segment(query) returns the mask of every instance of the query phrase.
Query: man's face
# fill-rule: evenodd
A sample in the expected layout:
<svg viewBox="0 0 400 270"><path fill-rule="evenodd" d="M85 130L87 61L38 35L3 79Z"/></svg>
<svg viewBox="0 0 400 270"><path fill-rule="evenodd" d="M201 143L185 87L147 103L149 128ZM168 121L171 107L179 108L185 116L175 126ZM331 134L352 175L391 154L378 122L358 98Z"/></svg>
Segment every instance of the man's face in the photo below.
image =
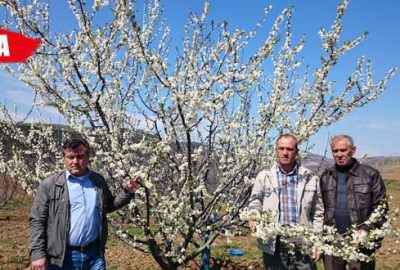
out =
<svg viewBox="0 0 400 270"><path fill-rule="evenodd" d="M295 162L295 159L298 151L296 147L296 143L294 139L290 137L283 137L277 142L276 147L276 152L279 164L282 166L294 166Z"/></svg>
<svg viewBox="0 0 400 270"><path fill-rule="evenodd" d="M332 142L331 146L332 154L336 164L339 166L345 166L351 164L353 156L354 156L356 150L355 146L351 147L350 148L350 144L348 140L344 138L345 139L340 139L333 142Z"/></svg>
<svg viewBox="0 0 400 270"><path fill-rule="evenodd" d="M64 163L65 167L72 175L77 176L81 176L85 173L89 163L89 156L87 152L87 148L83 145L79 145L78 148L74 149L70 148L66 148L64 151Z"/></svg>

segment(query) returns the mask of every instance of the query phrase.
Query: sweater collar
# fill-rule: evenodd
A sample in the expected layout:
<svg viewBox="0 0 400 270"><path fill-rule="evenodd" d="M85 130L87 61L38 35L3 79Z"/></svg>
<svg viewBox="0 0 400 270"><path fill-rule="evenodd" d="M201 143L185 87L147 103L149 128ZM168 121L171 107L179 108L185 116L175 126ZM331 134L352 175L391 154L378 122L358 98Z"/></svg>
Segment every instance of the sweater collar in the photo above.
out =
<svg viewBox="0 0 400 270"><path fill-rule="evenodd" d="M356 160L358 159L353 158L351 164L350 164L346 166L338 166L335 164L332 168L332 170L336 176L337 172L348 173L357 176L358 174L358 170L360 163Z"/></svg>

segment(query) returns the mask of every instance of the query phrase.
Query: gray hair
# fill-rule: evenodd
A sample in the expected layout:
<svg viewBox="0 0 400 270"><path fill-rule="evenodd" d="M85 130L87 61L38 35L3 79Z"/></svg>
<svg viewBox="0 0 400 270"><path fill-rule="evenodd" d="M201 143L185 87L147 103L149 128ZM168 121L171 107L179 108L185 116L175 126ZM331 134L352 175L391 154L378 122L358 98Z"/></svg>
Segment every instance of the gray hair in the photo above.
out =
<svg viewBox="0 0 400 270"><path fill-rule="evenodd" d="M285 138L292 138L295 142L295 148L298 149L299 142L296 136L292 134L288 133L282 133L284 134L280 134L276 141L276 145L280 139Z"/></svg>
<svg viewBox="0 0 400 270"><path fill-rule="evenodd" d="M348 135L340 134L341 135L336 135L331 138L330 140L330 144L332 147L333 143L334 143L341 140L346 139L348 142L348 146L350 147L354 147L354 141L352 137Z"/></svg>

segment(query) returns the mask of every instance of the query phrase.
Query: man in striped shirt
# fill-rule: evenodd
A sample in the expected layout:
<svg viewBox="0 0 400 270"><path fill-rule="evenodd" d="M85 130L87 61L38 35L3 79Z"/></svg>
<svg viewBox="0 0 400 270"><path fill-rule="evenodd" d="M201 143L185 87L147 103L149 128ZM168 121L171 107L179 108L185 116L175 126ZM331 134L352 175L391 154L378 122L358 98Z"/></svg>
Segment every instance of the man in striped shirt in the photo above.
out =
<svg viewBox="0 0 400 270"><path fill-rule="evenodd" d="M278 212L279 214L274 222L278 223L283 226L289 226L295 224L301 224L307 227L312 228L318 232L322 232L323 214L322 196L320 191L319 182L319 177L308 169L302 166L295 160L298 153L298 140L293 134L281 134L276 141L276 149L277 162L268 169L262 171L257 175L252 192L249 205L250 211L258 215L264 212ZM291 254L287 248L279 237L271 239L266 243L258 239L259 248L263 251L263 257L265 269L316 269L315 263L321 256L316 252L310 255L301 253L300 249L296 249L295 254ZM249 225L252 230L255 230L258 224L258 220L252 220ZM297 246L302 245L301 241L298 241Z"/></svg>

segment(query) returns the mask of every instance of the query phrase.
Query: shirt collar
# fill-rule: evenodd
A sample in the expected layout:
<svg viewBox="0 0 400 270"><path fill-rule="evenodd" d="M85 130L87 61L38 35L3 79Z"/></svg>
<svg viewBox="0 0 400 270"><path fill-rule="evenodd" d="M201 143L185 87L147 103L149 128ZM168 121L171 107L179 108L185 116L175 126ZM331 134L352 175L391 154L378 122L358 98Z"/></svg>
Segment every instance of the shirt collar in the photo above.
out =
<svg viewBox="0 0 400 270"><path fill-rule="evenodd" d="M280 166L278 162L276 170L278 174L279 172L286 175L296 175L298 171L298 167L299 167L298 163L296 162L294 167L292 171L288 173L286 173Z"/></svg>
<svg viewBox="0 0 400 270"><path fill-rule="evenodd" d="M84 180L90 178L90 171L91 170L87 169L84 175L80 176L76 176L72 175L66 168L65 172L66 170L66 180L73 179L80 180Z"/></svg>

